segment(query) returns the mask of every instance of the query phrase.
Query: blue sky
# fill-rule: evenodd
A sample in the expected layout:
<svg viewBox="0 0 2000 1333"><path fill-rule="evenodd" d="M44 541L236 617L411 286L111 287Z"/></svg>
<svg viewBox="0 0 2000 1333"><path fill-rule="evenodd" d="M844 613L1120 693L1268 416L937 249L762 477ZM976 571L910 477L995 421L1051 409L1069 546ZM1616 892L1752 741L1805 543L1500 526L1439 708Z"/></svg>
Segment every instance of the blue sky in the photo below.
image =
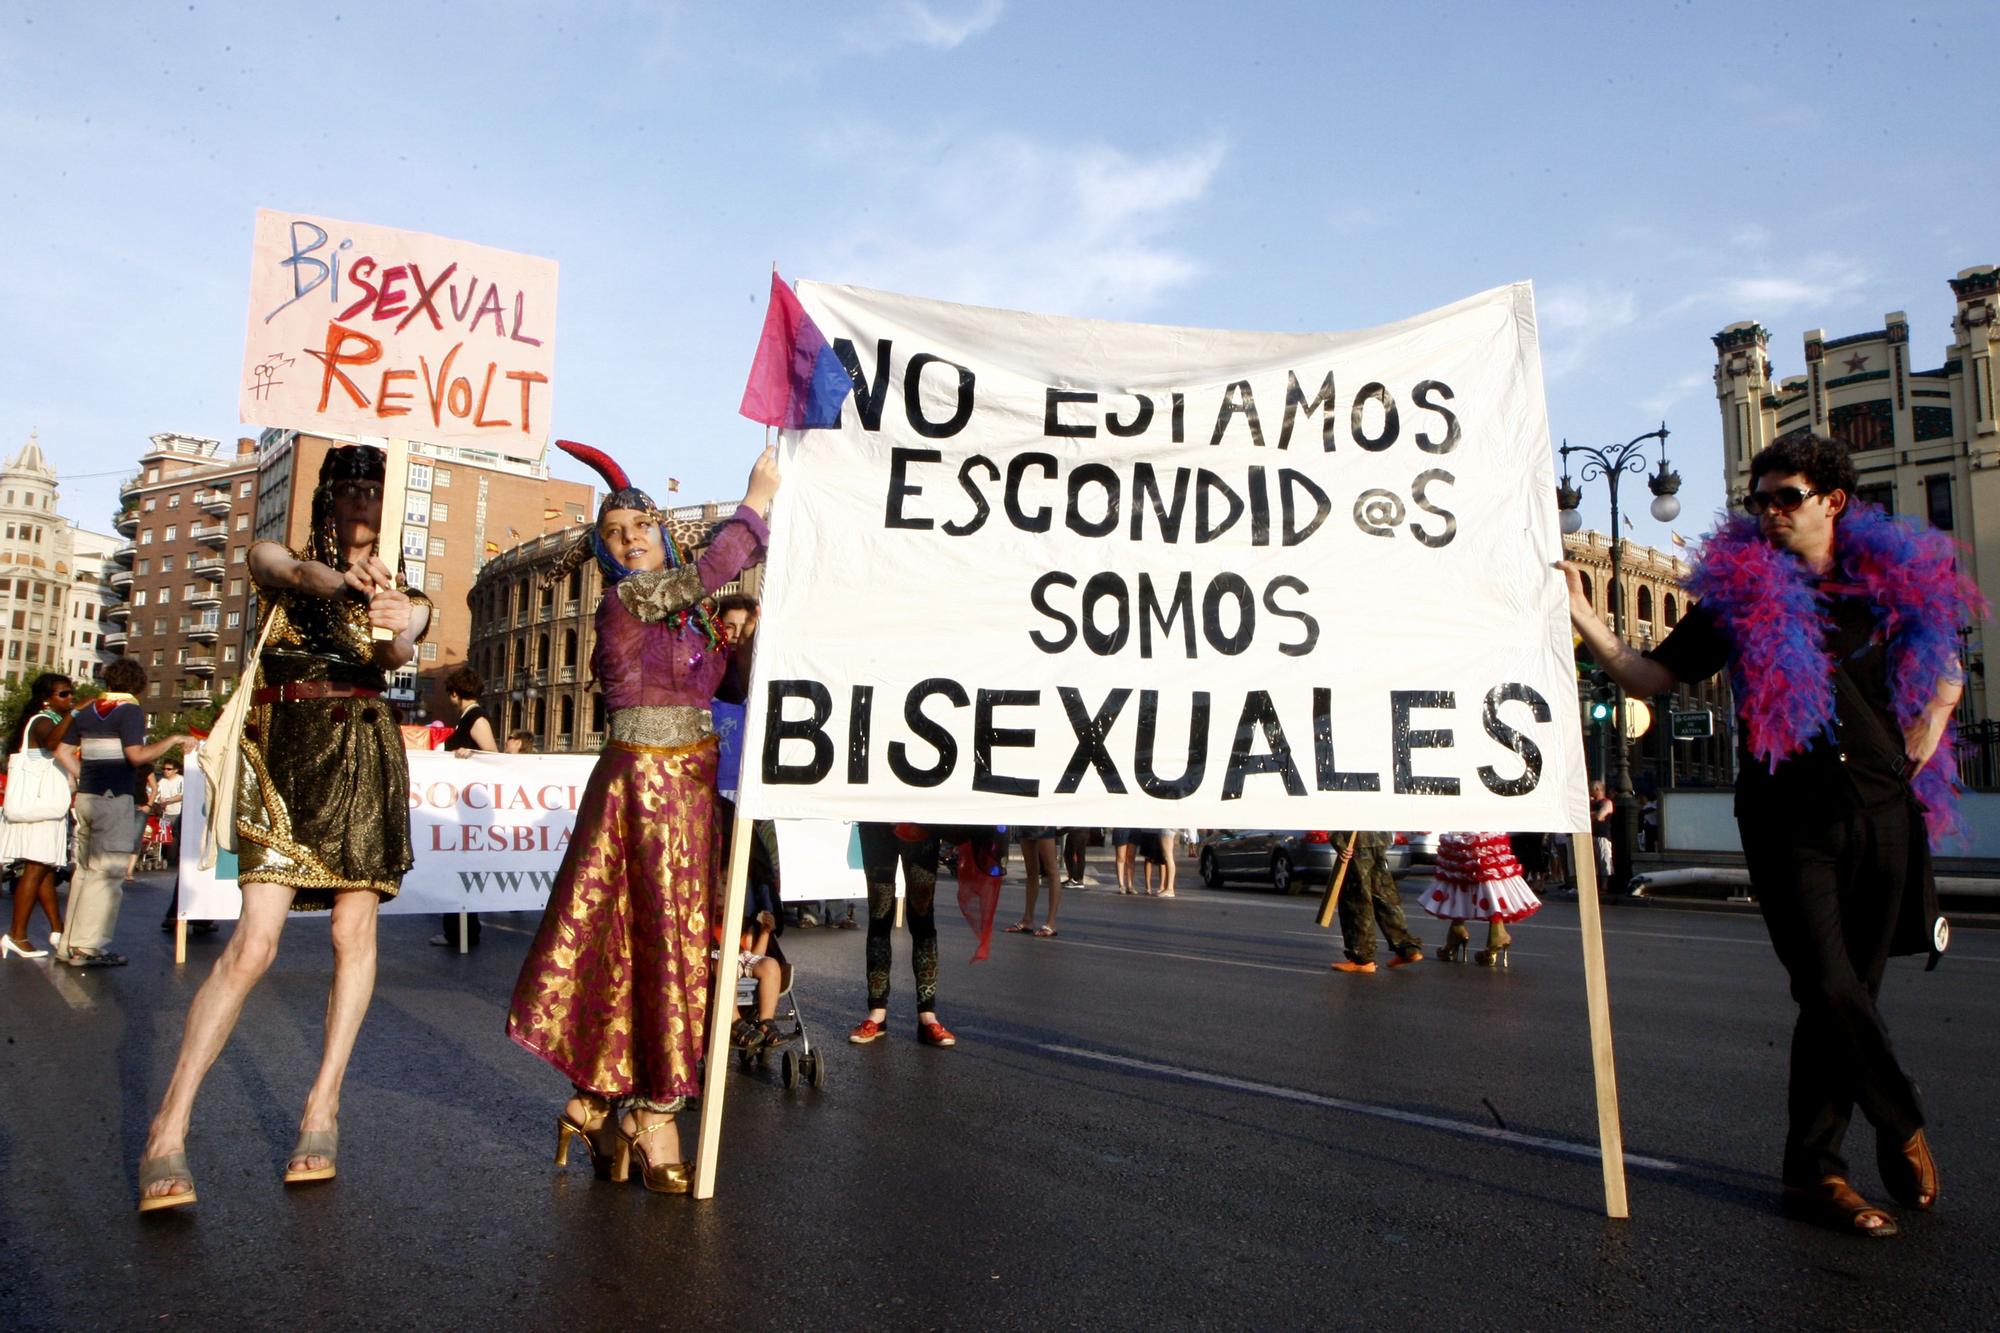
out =
<svg viewBox="0 0 2000 1333"><path fill-rule="evenodd" d="M1055 313L1247 329L1351 329L1392 321L1517 278L1536 282L1553 432L1577 442L1617 443L1666 421L1689 512L1671 526L1692 537L1723 498L1709 334L1747 317L1770 328L1777 374L1802 371L1801 332L1857 333L1907 309L1917 366L1939 365L1949 334L1949 275L2000 258L2000 190L1981 113L2000 13L1991 3L1442 5L1027 3L1023 0L851 0L846 4L501 3L153 4L18 0L0 13L0 305L14 326L0 377L0 447L11 453L34 427L64 476L64 510L104 531L120 477L156 430L234 438L252 214L259 205L423 230L552 257L562 264L555 432L607 446L649 484L678 475L684 498L735 494L762 432L736 415L770 272ZM1636 478L1626 490L1637 540L1665 543ZM1601 483L1584 512L1604 525Z"/></svg>

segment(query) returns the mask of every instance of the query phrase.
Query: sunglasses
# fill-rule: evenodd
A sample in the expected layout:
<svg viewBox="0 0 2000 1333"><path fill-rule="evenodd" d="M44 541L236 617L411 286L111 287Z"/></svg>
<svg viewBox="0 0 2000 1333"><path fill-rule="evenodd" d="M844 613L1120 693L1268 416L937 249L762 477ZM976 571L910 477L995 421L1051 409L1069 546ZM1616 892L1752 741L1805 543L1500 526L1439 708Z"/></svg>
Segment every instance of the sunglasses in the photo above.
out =
<svg viewBox="0 0 2000 1333"><path fill-rule="evenodd" d="M1809 498L1827 493L1792 486L1782 486L1768 492L1752 491L1743 498L1743 507L1750 515L1759 516L1772 509L1786 514L1795 511Z"/></svg>
<svg viewBox="0 0 2000 1333"><path fill-rule="evenodd" d="M73 698L73 690L59 690L53 692L51 697L58 699Z"/></svg>

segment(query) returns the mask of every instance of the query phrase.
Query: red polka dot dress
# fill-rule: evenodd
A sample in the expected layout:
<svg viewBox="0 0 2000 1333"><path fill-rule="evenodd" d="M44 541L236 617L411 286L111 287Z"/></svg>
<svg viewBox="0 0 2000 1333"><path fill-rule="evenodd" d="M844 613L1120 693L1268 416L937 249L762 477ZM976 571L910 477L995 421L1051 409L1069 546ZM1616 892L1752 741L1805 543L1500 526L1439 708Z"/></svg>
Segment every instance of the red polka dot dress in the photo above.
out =
<svg viewBox="0 0 2000 1333"><path fill-rule="evenodd" d="M1422 908L1433 916L1451 921L1476 920L1519 921L1535 913L1543 904L1524 880L1522 868L1513 854L1508 836L1500 833L1446 833L1441 836L1434 883L1421 897Z"/></svg>

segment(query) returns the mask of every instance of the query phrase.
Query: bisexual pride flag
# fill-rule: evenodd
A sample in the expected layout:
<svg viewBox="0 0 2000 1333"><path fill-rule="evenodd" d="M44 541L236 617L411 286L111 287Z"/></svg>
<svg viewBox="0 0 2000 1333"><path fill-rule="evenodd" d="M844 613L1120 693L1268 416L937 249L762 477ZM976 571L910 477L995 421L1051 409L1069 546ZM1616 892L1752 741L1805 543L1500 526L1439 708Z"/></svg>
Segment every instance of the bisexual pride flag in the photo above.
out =
<svg viewBox="0 0 2000 1333"><path fill-rule="evenodd" d="M828 428L839 425L841 406L853 384L835 352L795 296L774 269L765 323L740 407L741 414L763 424L788 429Z"/></svg>

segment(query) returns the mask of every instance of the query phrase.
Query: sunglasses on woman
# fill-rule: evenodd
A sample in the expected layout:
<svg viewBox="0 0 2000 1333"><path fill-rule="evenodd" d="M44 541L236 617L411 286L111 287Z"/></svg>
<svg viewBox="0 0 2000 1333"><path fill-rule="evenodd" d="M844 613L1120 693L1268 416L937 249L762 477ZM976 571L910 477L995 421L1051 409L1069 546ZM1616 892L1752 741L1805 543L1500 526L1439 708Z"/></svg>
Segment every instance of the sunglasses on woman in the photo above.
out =
<svg viewBox="0 0 2000 1333"><path fill-rule="evenodd" d="M1745 510L1753 516L1759 516L1773 508L1782 513L1790 513L1797 510L1808 498L1826 493L1793 486L1782 486L1768 492L1753 491L1746 495L1742 503Z"/></svg>

